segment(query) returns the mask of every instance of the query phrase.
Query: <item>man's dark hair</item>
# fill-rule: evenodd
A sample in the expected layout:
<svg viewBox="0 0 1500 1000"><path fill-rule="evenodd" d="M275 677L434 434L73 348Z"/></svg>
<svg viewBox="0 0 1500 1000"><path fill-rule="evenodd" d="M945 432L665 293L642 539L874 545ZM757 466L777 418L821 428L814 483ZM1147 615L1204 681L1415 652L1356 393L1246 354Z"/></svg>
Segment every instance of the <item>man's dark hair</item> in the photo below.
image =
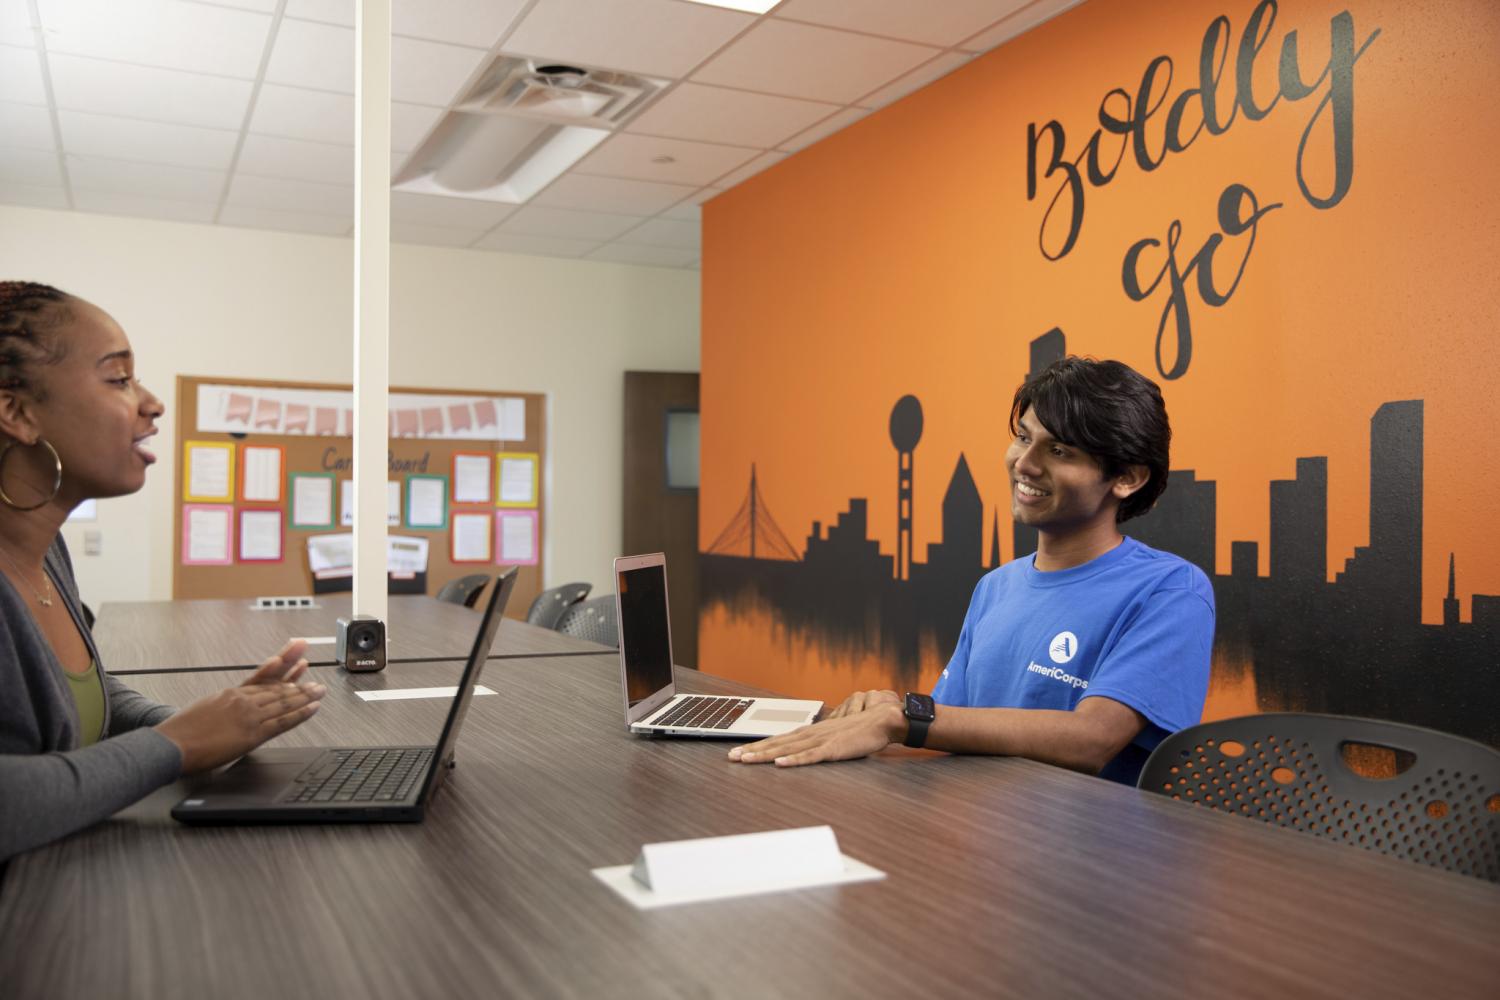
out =
<svg viewBox="0 0 1500 1000"><path fill-rule="evenodd" d="M39 393L39 388L32 379L36 366L59 363L65 355L66 346L62 339L51 336L54 328L69 318L73 297L58 289L41 283L0 280L0 388Z"/></svg>
<svg viewBox="0 0 1500 1000"><path fill-rule="evenodd" d="M1019 419L1028 409L1059 442L1086 452L1100 463L1105 478L1120 476L1133 464L1147 467L1150 479L1120 504L1115 518L1119 523L1148 512L1167 486L1171 432L1163 397L1157 384L1121 362L1070 356L1053 363L1024 382L1016 391L1009 419L1010 432L1015 435Z"/></svg>

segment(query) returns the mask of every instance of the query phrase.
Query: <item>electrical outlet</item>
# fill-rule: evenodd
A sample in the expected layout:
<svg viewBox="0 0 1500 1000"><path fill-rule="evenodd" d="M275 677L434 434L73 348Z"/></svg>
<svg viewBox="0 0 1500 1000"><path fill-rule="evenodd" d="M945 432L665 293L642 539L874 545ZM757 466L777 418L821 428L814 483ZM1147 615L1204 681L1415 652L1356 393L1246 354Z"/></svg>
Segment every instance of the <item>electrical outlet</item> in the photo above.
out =
<svg viewBox="0 0 1500 1000"><path fill-rule="evenodd" d="M102 548L102 532L97 529L90 529L85 531L83 536L84 542L84 554L88 556L97 556L101 554Z"/></svg>

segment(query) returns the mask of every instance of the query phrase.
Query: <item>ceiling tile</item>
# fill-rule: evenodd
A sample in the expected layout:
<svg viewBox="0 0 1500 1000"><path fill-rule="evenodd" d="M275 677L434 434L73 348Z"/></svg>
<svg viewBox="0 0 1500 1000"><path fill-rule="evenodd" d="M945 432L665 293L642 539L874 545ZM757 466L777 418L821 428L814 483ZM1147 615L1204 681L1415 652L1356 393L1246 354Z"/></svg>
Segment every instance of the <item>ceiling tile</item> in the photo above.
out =
<svg viewBox="0 0 1500 1000"><path fill-rule="evenodd" d="M222 192L225 178L225 172L156 164L145 164L109 159L69 155L64 160L72 184L81 188L179 200L217 202Z"/></svg>
<svg viewBox="0 0 1500 1000"><path fill-rule="evenodd" d="M617 132L572 169L578 173L683 184L704 185L757 156L754 150L744 148ZM654 162L662 158L671 158L671 163Z"/></svg>
<svg viewBox="0 0 1500 1000"><path fill-rule="evenodd" d="M1047 21L1084 1L1082 0L1036 0L1031 4L1025 6L987 30L963 42L959 47L968 51L977 52L987 51Z"/></svg>
<svg viewBox="0 0 1500 1000"><path fill-rule="evenodd" d="M0 180L0 203L40 208L65 209L69 207L66 193L63 188L12 183Z"/></svg>
<svg viewBox="0 0 1500 1000"><path fill-rule="evenodd" d="M230 7L265 13L274 13L278 5L278 0L181 0L181 2L194 3L201 3L206 5Z"/></svg>
<svg viewBox="0 0 1500 1000"><path fill-rule="evenodd" d="M499 228L498 232L586 240L597 242L612 239L642 222L641 216L596 212L585 212L551 208L539 205L530 205L521 208Z"/></svg>
<svg viewBox="0 0 1500 1000"><path fill-rule="evenodd" d="M635 119L627 128L627 132L762 148L771 148L841 108L836 105L706 86L685 82L667 93Z"/></svg>
<svg viewBox="0 0 1500 1000"><path fill-rule="evenodd" d="M815 26L768 19L757 25L693 75L694 81L795 97L846 104L904 74L938 54L939 49Z"/></svg>
<svg viewBox="0 0 1500 1000"><path fill-rule="evenodd" d="M642 181L568 174L560 178L533 199L534 204L591 211L641 215L652 215L676 203L695 190L689 186L661 184Z"/></svg>
<svg viewBox="0 0 1500 1000"><path fill-rule="evenodd" d="M43 105L47 103L39 53L33 49L0 45L0 95L9 102L38 105Z"/></svg>
<svg viewBox="0 0 1500 1000"><path fill-rule="evenodd" d="M782 144L780 149L787 152L797 152L859 120L867 116L870 112L860 108L849 108L835 114Z"/></svg>
<svg viewBox="0 0 1500 1000"><path fill-rule="evenodd" d="M784 0L773 12L774 16L939 46L952 46L1030 3L1033 0L943 0L939 3L913 3L909 0L860 0L856 4L846 0Z"/></svg>
<svg viewBox="0 0 1500 1000"><path fill-rule="evenodd" d="M252 175L302 180L349 186L354 183L354 151L352 146L322 143L249 133L245 138L237 164L238 172Z"/></svg>
<svg viewBox="0 0 1500 1000"><path fill-rule="evenodd" d="M272 18L266 15L217 6L181 3L170 0L37 0L49 52L93 57L164 68L253 79L257 74Z"/></svg>
<svg viewBox="0 0 1500 1000"><path fill-rule="evenodd" d="M217 206L211 202L193 202L79 188L75 186L73 193L75 208L86 212L132 216L188 222L212 223Z"/></svg>
<svg viewBox="0 0 1500 1000"><path fill-rule="evenodd" d="M0 4L0 44L21 46L31 48L35 46L35 39L28 3L13 0L3 0Z"/></svg>
<svg viewBox="0 0 1500 1000"><path fill-rule="evenodd" d="M394 100L422 104L446 106L458 101L461 89L481 63L488 59L488 51L431 41L397 37L392 41L392 95Z"/></svg>
<svg viewBox="0 0 1500 1000"><path fill-rule="evenodd" d="M237 205L227 205L219 212L219 223L225 225L335 236L348 236L352 222L346 217L330 216Z"/></svg>
<svg viewBox="0 0 1500 1000"><path fill-rule="evenodd" d="M459 229L392 220L391 227L391 241L400 243L433 246L456 247L468 247L474 242L479 232L473 229Z"/></svg>
<svg viewBox="0 0 1500 1000"><path fill-rule="evenodd" d="M205 169L228 170L238 138L238 132L220 129L208 129L140 121L74 111L59 111L59 119L64 148L68 153L142 162L171 164Z"/></svg>
<svg viewBox="0 0 1500 1000"><path fill-rule="evenodd" d="M49 55L48 62L55 98L60 108L195 126L240 129L253 87L252 82L62 55Z"/></svg>
<svg viewBox="0 0 1500 1000"><path fill-rule="evenodd" d="M38 186L62 186L62 178L56 152L43 150L0 146L0 182Z"/></svg>
<svg viewBox="0 0 1500 1000"><path fill-rule="evenodd" d="M558 238L505 233L497 231L486 236L474 244L474 248L504 252L564 257L578 257L599 246L599 241Z"/></svg>
<svg viewBox="0 0 1500 1000"><path fill-rule="evenodd" d="M699 251L639 245L611 243L588 254L586 259L642 265L670 267L686 267L698 259Z"/></svg>
<svg viewBox="0 0 1500 1000"><path fill-rule="evenodd" d="M556 60L579 62L592 66L681 78L755 20L752 15L672 0L634 0L629 4L613 0L546 0L532 9L505 43L504 51Z"/></svg>
<svg viewBox="0 0 1500 1000"><path fill-rule="evenodd" d="M691 222L659 218L646 221L617 239L617 244L637 244L693 251L693 257L701 251L701 226Z"/></svg>
<svg viewBox="0 0 1500 1000"><path fill-rule="evenodd" d="M860 106L876 109L894 102L952 72L972 59L972 55L960 52L946 52L888 85L862 98L857 102Z"/></svg>
<svg viewBox="0 0 1500 1000"><path fill-rule="evenodd" d="M7 145L33 149L56 150L56 144L50 112L44 107L0 102L0 134Z"/></svg>
<svg viewBox="0 0 1500 1000"><path fill-rule="evenodd" d="M790 153L778 151L768 151L748 163L740 169L716 181L714 186L727 189L744 181L786 158Z"/></svg>
<svg viewBox="0 0 1500 1000"><path fill-rule="evenodd" d="M658 217L668 219L691 222L696 224L701 222L701 210L699 205L691 200L687 200L660 213Z"/></svg>
<svg viewBox="0 0 1500 1000"><path fill-rule="evenodd" d="M396 191L392 193L391 216L394 221L447 228L468 230L472 236L491 227L505 219L516 210L516 206L494 202L437 195L427 195Z"/></svg>
<svg viewBox="0 0 1500 1000"><path fill-rule="evenodd" d="M284 19L279 27L265 74L266 82L353 94L355 68L354 33L352 29L300 20Z"/></svg>
<svg viewBox="0 0 1500 1000"><path fill-rule="evenodd" d="M231 184L225 205L295 212L304 212L341 217L347 222L353 218L354 193L352 187L278 178L261 177L237 174Z"/></svg>
<svg viewBox="0 0 1500 1000"><path fill-rule="evenodd" d="M490 49L517 17L528 4L527 0L396 0L393 4L392 34ZM288 0L285 11L287 17L301 18L349 27L354 27L354 4L347 0Z"/></svg>
<svg viewBox="0 0 1500 1000"><path fill-rule="evenodd" d="M333 143L352 146L354 142L354 122L355 104L352 96L269 84L262 85L248 131L254 133ZM404 152L415 148L442 115L442 109L401 103L392 103L392 148Z"/></svg>

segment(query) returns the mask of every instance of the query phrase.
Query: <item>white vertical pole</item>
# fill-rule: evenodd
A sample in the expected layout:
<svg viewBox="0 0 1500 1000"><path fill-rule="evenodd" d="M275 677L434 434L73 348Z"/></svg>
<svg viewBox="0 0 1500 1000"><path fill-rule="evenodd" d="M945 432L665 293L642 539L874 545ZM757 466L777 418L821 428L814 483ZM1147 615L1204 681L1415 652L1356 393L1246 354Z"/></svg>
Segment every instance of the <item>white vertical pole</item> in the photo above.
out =
<svg viewBox="0 0 1500 1000"><path fill-rule="evenodd" d="M390 145L391 0L358 0L355 34L356 53L354 358L354 500L353 613L387 619L386 524L389 371Z"/></svg>

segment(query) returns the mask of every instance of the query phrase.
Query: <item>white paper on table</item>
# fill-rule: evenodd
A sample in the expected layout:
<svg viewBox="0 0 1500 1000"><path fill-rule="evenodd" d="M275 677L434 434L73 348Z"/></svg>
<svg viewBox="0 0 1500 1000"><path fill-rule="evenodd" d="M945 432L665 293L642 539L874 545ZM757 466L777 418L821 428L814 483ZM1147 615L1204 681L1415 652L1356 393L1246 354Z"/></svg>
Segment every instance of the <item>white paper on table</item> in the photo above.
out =
<svg viewBox="0 0 1500 1000"><path fill-rule="evenodd" d="M453 518L451 561L491 561L491 530L492 516L487 513L454 513Z"/></svg>
<svg viewBox="0 0 1500 1000"><path fill-rule="evenodd" d="M246 510L241 512L239 542L241 561L260 561L279 560L282 555L282 515L279 510L271 511Z"/></svg>
<svg viewBox="0 0 1500 1000"><path fill-rule="evenodd" d="M345 526L353 526L353 480L341 480L340 485L340 525Z"/></svg>
<svg viewBox="0 0 1500 1000"><path fill-rule="evenodd" d="M427 538L418 536L391 536L387 535L387 571L392 574L399 574L403 575L421 573L427 571L429 554L429 542Z"/></svg>
<svg viewBox="0 0 1500 1000"><path fill-rule="evenodd" d="M791 890L884 879L885 873L839 852L836 838L829 827L824 826L643 845L637 864L593 869L592 874L637 908L643 909ZM635 877L635 869L641 869L650 885Z"/></svg>
<svg viewBox="0 0 1500 1000"><path fill-rule="evenodd" d="M535 559L534 532L535 521L528 517L501 517L500 561L505 562L523 562Z"/></svg>
<svg viewBox="0 0 1500 1000"><path fill-rule="evenodd" d="M401 518L401 484L397 481L387 481L387 524L400 526ZM352 508L351 510L351 524L352 522Z"/></svg>
<svg viewBox="0 0 1500 1000"><path fill-rule="evenodd" d="M364 701L375 701L432 698L454 698L458 690L456 686L441 687L398 689L387 689L355 692ZM483 685L475 685L474 696L495 695L495 691Z"/></svg>
<svg viewBox="0 0 1500 1000"><path fill-rule="evenodd" d="M454 461L453 499L455 503L489 503L491 499L491 460L488 456L468 455L455 455Z"/></svg>
<svg viewBox="0 0 1500 1000"><path fill-rule="evenodd" d="M310 536L307 540L307 544L310 570L315 574L333 571L353 569L353 533Z"/></svg>
<svg viewBox="0 0 1500 1000"><path fill-rule="evenodd" d="M500 486L500 501L504 503L529 504L536 504L536 462L532 458L506 457L501 459Z"/></svg>
<svg viewBox="0 0 1500 1000"><path fill-rule="evenodd" d="M444 524L446 517L446 480L439 478L425 478L413 477L408 480L406 524L410 527L438 527Z"/></svg>
<svg viewBox="0 0 1500 1000"><path fill-rule="evenodd" d="M501 400L500 413L501 430L499 435L502 440L515 441L524 441L526 437L525 420L526 399L520 398L506 398Z"/></svg>
<svg viewBox="0 0 1500 1000"><path fill-rule="evenodd" d="M331 524L333 519L332 479L321 476L297 476L293 478L294 487L292 499L292 524L324 526Z"/></svg>
<svg viewBox="0 0 1500 1000"><path fill-rule="evenodd" d="M229 509L217 510L196 509L188 511L188 543L184 561L197 562L226 562L231 560L230 542L231 513Z"/></svg>
<svg viewBox="0 0 1500 1000"><path fill-rule="evenodd" d="M281 500L281 461L282 453L280 448L246 447L242 449L243 467L241 471L243 500L253 502L275 502Z"/></svg>
<svg viewBox="0 0 1500 1000"><path fill-rule="evenodd" d="M187 496L202 498L228 498L231 492L230 483L232 451L228 448L212 447L190 447L188 451L188 463L189 467Z"/></svg>

